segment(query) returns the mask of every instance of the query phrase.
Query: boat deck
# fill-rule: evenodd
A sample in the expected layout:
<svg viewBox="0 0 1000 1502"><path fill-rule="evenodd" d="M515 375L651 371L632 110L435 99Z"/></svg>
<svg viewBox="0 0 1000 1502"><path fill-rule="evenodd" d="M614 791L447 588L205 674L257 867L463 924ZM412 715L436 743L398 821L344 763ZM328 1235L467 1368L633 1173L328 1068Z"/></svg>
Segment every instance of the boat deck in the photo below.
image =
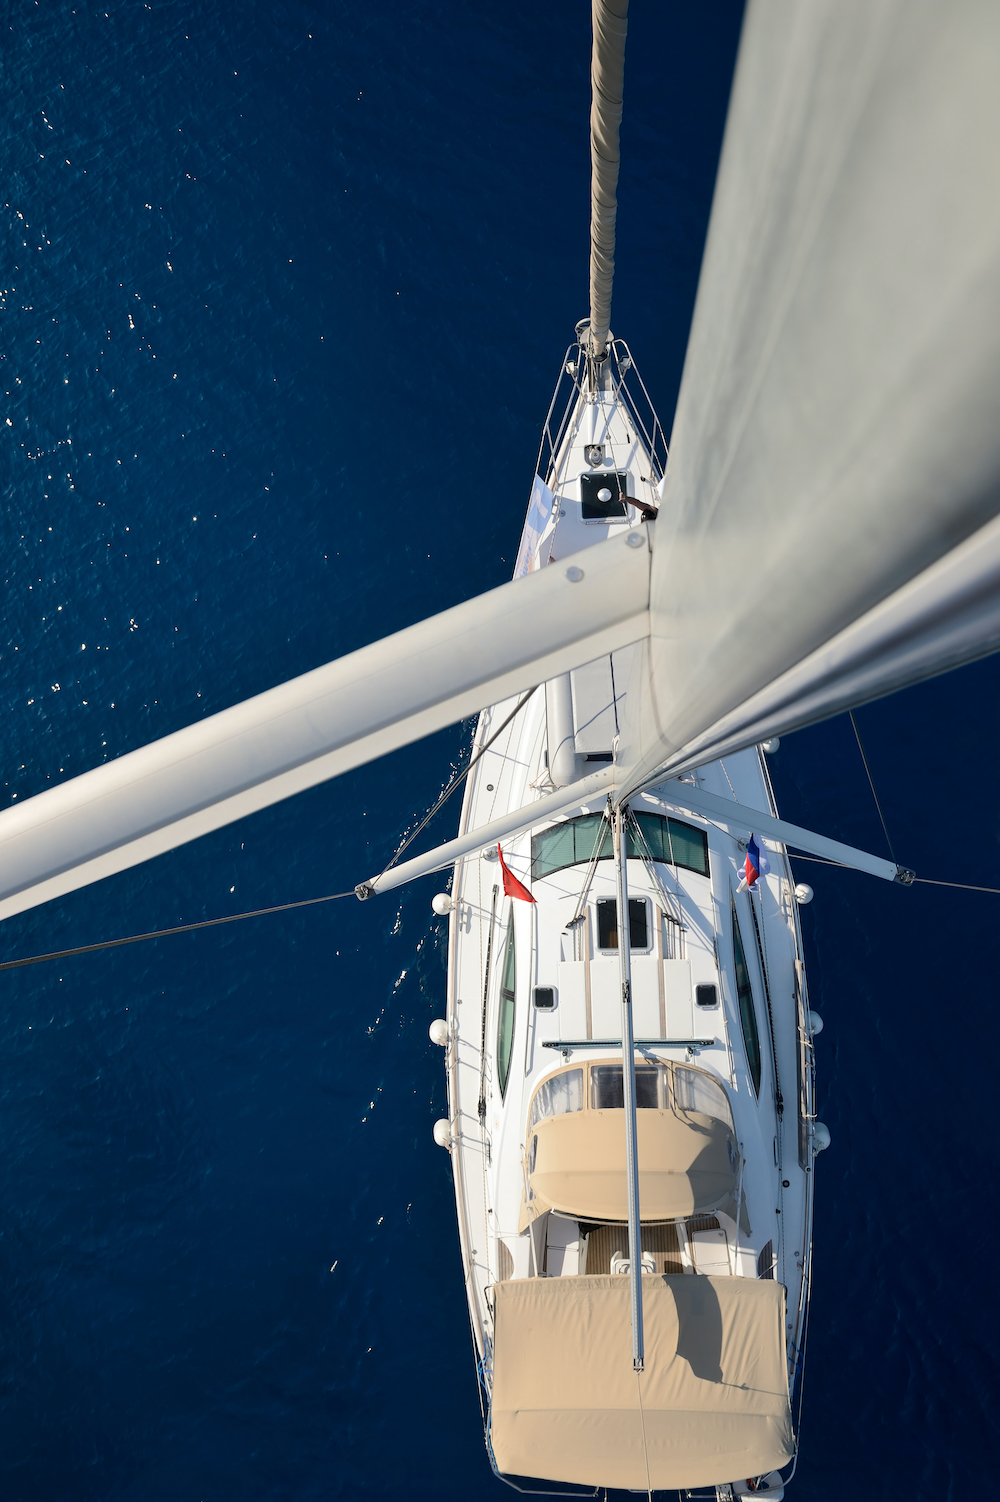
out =
<svg viewBox="0 0 1000 1502"><path fill-rule="evenodd" d="M640 835L627 863L631 926L634 1033L642 1060L703 1069L722 1086L731 1108L740 1164L736 1196L710 1215L685 1215L641 1228L645 1272L775 1278L787 1289L789 1373L797 1370L808 1287L812 1205L812 1165L806 1127L812 1108L812 1046L804 1025L807 1004L793 879L783 849L768 846L772 870L750 891L739 889L746 846L757 811L776 813L763 755L753 748L690 774L684 780L746 809L746 830L738 834L686 812L677 782L649 788L631 801ZM531 904L505 897L495 846L464 858L455 867L450 933L447 1060L453 1165L470 1311L485 1382L490 1384L493 1285L510 1279L618 1272L628 1265L624 1216L586 1220L533 1205L529 1107L540 1083L568 1066L621 1062L620 980L610 839L601 846L602 805L553 820L503 843L506 863L536 898ZM656 473L625 405L603 397L576 404L548 475L551 511L534 491L526 567L541 567L641 521L628 496L656 499ZM473 829L550 791L545 694L539 689L476 764L467 785L461 830ZM581 770L610 759L626 712L637 648L626 648L571 674L576 753ZM475 743L481 746L515 707L512 699L482 714ZM594 519L594 498L604 491L613 497L606 517Z"/></svg>

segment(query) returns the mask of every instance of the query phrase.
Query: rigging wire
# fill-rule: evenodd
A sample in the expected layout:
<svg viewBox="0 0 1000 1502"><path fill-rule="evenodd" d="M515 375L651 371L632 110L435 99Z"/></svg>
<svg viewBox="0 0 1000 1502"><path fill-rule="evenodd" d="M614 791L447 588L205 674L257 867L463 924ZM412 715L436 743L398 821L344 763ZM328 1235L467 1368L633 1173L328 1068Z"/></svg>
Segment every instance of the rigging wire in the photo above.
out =
<svg viewBox="0 0 1000 1502"><path fill-rule="evenodd" d="M642 828L630 805L629 810L630 822L642 847L641 858L645 866L652 885L663 899L664 905L664 917L677 926L679 936L684 933L683 914L679 900L676 903L676 917L674 911L674 899L660 879L655 867L655 862ZM669 852L672 858L673 853L668 820L667 829ZM671 859L671 867L676 882L677 868Z"/></svg>
<svg viewBox="0 0 1000 1502"><path fill-rule="evenodd" d="M911 884L929 884L954 889L975 891L992 894L1000 895L1000 887L985 886L954 882L928 878L914 877ZM799 852L788 850L788 857L793 860L805 860L845 870L855 869L842 863L819 857L806 855Z"/></svg>
<svg viewBox="0 0 1000 1502"><path fill-rule="evenodd" d="M648 1502L652 1502L653 1496L649 1466L648 1448L645 1428L644 1411L641 1388L642 1382L642 1374L636 1370L637 1392L640 1420L644 1462L646 1478L646 1489Z"/></svg>
<svg viewBox="0 0 1000 1502"><path fill-rule="evenodd" d="M868 760L853 710L848 712L876 807L882 826L891 858L894 863L898 863L881 805L876 789Z"/></svg>
<svg viewBox="0 0 1000 1502"><path fill-rule="evenodd" d="M380 874L385 875L398 861L403 853L429 823L452 794L468 776L472 769L500 735L506 729L536 691L537 685L526 692L508 716L495 732L473 756L465 769L456 775L424 818L399 847L392 858Z"/></svg>
<svg viewBox="0 0 1000 1502"><path fill-rule="evenodd" d="M357 895L354 889L347 892L326 895L277 905L247 912L220 917L71 948L0 962L0 972L125 946L142 942L326 903ZM473 757L465 770L454 779L419 826L400 847L385 870L389 870L410 843L418 835L493 743L535 692L533 687L520 700L506 720Z"/></svg>
<svg viewBox="0 0 1000 1502"><path fill-rule="evenodd" d="M603 811L601 817L606 823L598 827L593 853L588 868L581 893L573 916L565 926L564 932L573 931L584 915L586 910L588 897L601 855L601 849L607 833L607 816Z"/></svg>
<svg viewBox="0 0 1000 1502"><path fill-rule="evenodd" d="M1000 888L942 881L928 878L921 878L917 877L914 881L924 884L928 884L964 890L969 890L996 894L1000 895Z"/></svg>
<svg viewBox="0 0 1000 1502"><path fill-rule="evenodd" d="M348 892L327 895L283 904L243 913L235 914L149 932L7 961L0 963L1 972L49 961L62 959L174 935L325 903L357 895L353 889Z"/></svg>

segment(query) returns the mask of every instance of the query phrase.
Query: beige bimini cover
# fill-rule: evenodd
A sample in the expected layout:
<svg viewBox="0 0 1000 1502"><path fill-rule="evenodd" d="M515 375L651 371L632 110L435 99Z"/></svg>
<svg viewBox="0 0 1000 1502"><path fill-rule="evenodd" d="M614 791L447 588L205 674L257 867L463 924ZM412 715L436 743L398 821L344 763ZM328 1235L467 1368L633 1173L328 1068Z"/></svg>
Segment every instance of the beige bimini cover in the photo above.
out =
<svg viewBox="0 0 1000 1502"><path fill-rule="evenodd" d="M632 1366L628 1278L612 1276L515 1279L494 1286L495 1308L491 1433L494 1456L501 1473L593 1486L665 1490L706 1486L756 1476L786 1464L793 1450L784 1340L784 1289L776 1281L687 1275L643 1278L645 1372L637 1377Z"/></svg>
<svg viewBox="0 0 1000 1502"><path fill-rule="evenodd" d="M644 1221L673 1219L716 1209L733 1195L736 1184L736 1149L727 1123L691 1111L678 1116L669 1110L640 1110L637 1114L637 1155L639 1167L641 1216ZM627 1180L625 1170L625 1111L615 1109L582 1111L558 1115L537 1123L531 1186L541 1208L550 1207L586 1219L620 1221L627 1217Z"/></svg>

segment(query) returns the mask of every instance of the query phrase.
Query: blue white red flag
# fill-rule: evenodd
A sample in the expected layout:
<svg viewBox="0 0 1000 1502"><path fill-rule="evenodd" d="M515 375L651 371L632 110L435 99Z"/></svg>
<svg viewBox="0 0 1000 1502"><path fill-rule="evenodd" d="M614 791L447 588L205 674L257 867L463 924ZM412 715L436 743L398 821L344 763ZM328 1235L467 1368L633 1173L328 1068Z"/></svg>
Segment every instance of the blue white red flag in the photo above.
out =
<svg viewBox="0 0 1000 1502"><path fill-rule="evenodd" d="M753 886L759 877L768 875L770 870L768 858L761 850L754 835L751 834L745 859L743 881L748 889Z"/></svg>

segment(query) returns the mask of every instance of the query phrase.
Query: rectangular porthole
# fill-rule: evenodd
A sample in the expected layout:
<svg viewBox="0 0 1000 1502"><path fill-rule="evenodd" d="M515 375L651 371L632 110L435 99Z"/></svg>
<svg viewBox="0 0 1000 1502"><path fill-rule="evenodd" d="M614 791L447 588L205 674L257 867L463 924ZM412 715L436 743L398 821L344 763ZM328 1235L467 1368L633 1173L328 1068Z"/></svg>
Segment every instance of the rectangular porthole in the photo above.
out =
<svg viewBox="0 0 1000 1502"><path fill-rule="evenodd" d="M715 1008L718 1004L718 996L716 984L697 984L696 989L696 1003L699 1007L708 1008Z"/></svg>
<svg viewBox="0 0 1000 1502"><path fill-rule="evenodd" d="M613 898L597 900L598 947L602 950L619 948L617 921L617 901ZM644 898L629 898L630 949L635 950L646 950L649 946L648 907Z"/></svg>

